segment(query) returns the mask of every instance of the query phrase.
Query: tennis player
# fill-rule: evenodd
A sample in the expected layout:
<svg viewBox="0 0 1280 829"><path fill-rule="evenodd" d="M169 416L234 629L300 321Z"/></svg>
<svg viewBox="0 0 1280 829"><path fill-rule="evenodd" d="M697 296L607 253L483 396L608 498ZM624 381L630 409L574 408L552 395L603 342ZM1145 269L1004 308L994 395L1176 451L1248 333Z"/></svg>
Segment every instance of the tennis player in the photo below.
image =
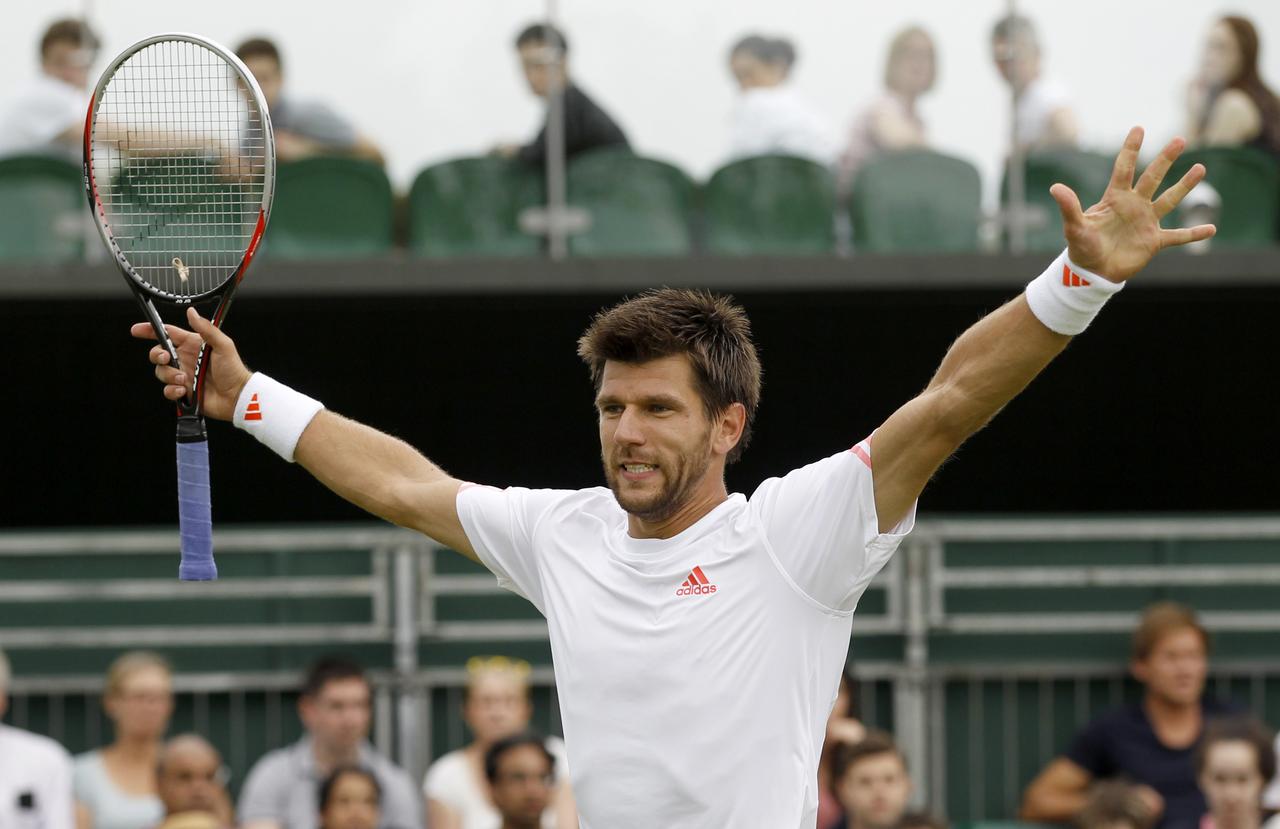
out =
<svg viewBox="0 0 1280 829"><path fill-rule="evenodd" d="M723 472L748 441L760 391L760 366L744 311L722 298L699 292L664 289L643 294L599 314L578 343L597 388L599 436L607 486L572 491L478 486L453 478L405 443L324 409L320 403L244 366L230 338L192 311L189 330L171 330L183 364L191 365L202 336L216 354L205 387L205 413L233 422L352 502L393 523L419 531L488 567L502 585L526 597L547 617L573 786L583 826L593 829L672 827L813 827L817 805L816 768L859 597L913 525L917 497L938 466L1028 384L1160 249L1212 236L1213 226L1162 230L1158 224L1205 174L1200 164L1159 198L1154 193L1184 144L1173 140L1133 184L1142 130L1129 132L1103 200L1086 212L1064 184L1051 188L1063 216L1068 248L1017 297L975 324L953 344L928 387L854 447L762 483L750 497L727 493ZM170 401L186 393L189 376L167 366L167 353L155 347L150 356ZM150 338L150 325L138 324L133 336Z"/></svg>

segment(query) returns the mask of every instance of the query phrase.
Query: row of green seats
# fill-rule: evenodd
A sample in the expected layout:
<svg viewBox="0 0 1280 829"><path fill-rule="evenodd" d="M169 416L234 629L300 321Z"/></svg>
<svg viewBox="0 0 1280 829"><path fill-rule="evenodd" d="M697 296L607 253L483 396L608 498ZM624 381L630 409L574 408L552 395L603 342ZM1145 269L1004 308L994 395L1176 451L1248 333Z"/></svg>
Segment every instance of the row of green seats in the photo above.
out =
<svg viewBox="0 0 1280 829"><path fill-rule="evenodd" d="M808 160L785 156L761 156L720 167L702 187L673 165L625 152L605 150L574 158L567 167L568 202L590 214L589 227L570 236L570 251L577 255L684 255L697 251L729 255L827 254L836 248L837 197L829 170ZM976 167L963 160L928 151L881 154L858 171L847 206L855 251L877 253L967 252L978 249L982 184ZM545 202L543 176L537 169L495 157L460 158L426 168L414 179L404 207L409 252L422 257L538 255L544 242L520 229L522 213ZM372 163L342 158L316 158L279 165L271 224L264 247L267 256L282 258L360 257L384 253L396 245L397 205L385 171ZM0 260L70 261L82 257L85 241L80 169L49 158L0 158ZM1203 162L1222 201L1216 247L1274 245L1280 222L1280 167L1267 155L1248 149L1208 148L1187 152L1167 177L1172 183L1195 162ZM1060 219L1047 188L1058 180L1073 187L1087 206L1100 196L1110 178L1111 157L1070 150L1033 156L1026 166L1027 249L1052 251L1062 245Z"/></svg>

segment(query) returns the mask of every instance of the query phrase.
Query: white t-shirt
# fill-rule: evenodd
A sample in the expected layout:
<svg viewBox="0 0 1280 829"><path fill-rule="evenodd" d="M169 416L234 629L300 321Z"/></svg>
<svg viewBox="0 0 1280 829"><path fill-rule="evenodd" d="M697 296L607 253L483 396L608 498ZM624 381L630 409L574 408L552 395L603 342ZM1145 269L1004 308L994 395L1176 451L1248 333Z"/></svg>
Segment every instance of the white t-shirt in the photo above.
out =
<svg viewBox="0 0 1280 829"><path fill-rule="evenodd" d="M467 760L465 751L460 749L443 755L428 768L423 783L423 792L426 797L439 801L452 809L461 820L460 829L500 829L502 820ZM567 767L563 740L550 736L545 741L547 748L555 758L555 774L558 781ZM555 822L554 808L548 808L543 814L541 823L544 829L553 829Z"/></svg>
<svg viewBox="0 0 1280 829"><path fill-rule="evenodd" d="M626 515L606 487L574 491L464 486L457 496L458 513L469 540L501 585L526 597L546 616L575 799L583 829L811 828L816 822L818 757L849 645L853 612L860 596L914 523L914 510L890 533L878 534L868 442L761 484L750 499L735 493L688 529L669 539L632 539Z"/></svg>
<svg viewBox="0 0 1280 829"><path fill-rule="evenodd" d="M824 164L832 164L838 154L828 123L786 84L774 87L749 89L739 97L731 118L729 160L767 154L783 154L799 156Z"/></svg>
<svg viewBox="0 0 1280 829"><path fill-rule="evenodd" d="M74 802L72 792L72 761L67 751L52 739L0 723L0 827L38 827L42 829L74 829Z"/></svg>
<svg viewBox="0 0 1280 829"><path fill-rule="evenodd" d="M1262 796L1262 803L1263 807L1269 810L1280 810L1280 772L1277 772L1275 778L1269 783ZM1276 750L1280 754L1280 735L1277 735L1275 742ZM1268 827L1268 829L1280 829L1280 822L1277 822L1276 827Z"/></svg>
<svg viewBox="0 0 1280 829"><path fill-rule="evenodd" d="M30 153L53 153L79 161L81 154L79 142L54 142L57 137L72 127L82 128L86 117L90 94L58 79L41 73L20 88L16 95L6 100L0 110L0 156Z"/></svg>
<svg viewBox="0 0 1280 829"><path fill-rule="evenodd" d="M1051 116L1060 109L1072 107L1069 94L1065 87L1054 81L1040 77L1031 82L1017 99L1015 107L1015 118L1017 122L1019 140L1024 146L1037 145L1045 139L1049 129Z"/></svg>

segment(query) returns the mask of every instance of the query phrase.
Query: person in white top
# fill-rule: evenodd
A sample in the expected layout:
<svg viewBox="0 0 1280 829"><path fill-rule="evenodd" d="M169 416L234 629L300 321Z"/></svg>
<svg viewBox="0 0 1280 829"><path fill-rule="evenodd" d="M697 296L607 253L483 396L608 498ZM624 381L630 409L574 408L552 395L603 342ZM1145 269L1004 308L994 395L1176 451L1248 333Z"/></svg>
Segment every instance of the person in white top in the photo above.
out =
<svg viewBox="0 0 1280 829"><path fill-rule="evenodd" d="M95 57L98 44L97 38L83 21L72 19L57 20L45 31L40 44L40 73L24 85L0 108L0 156L32 153L57 155L76 161L80 159L84 124L89 98L89 69Z"/></svg>
<svg viewBox="0 0 1280 829"><path fill-rule="evenodd" d="M476 486L451 476L404 442L324 409L320 403L244 365L232 340L191 308L186 319L193 330L170 326L181 365L192 365L203 340L216 354L201 389L206 417L233 421L289 461L296 460L335 492L392 523L416 530L488 567L503 585L527 597L546 616L575 799L583 829L691 829L695 827L809 828L816 824L818 759L860 596L914 524L916 497L943 462L1026 386L1160 249L1212 236L1212 225L1165 230L1158 223L1206 172L1198 163L1154 202L1154 192L1182 150L1182 140L1172 141L1134 183L1143 130L1134 127L1117 159L1115 175L1100 204L1086 212L1065 184L1051 188L1063 214L1068 247L1023 293L972 326L953 344L926 389L891 415L869 439L763 483L749 496L727 492L724 468L742 454L760 397L761 367L745 312L726 298L693 290L654 289L598 314L578 344L593 381L606 487L560 490ZM159 345L149 352L166 400L189 394L188 377ZM825 354L814 382L850 382ZM139 323L131 335L154 340L148 323ZM519 402L512 402L512 429L519 431ZM243 419L251 399L262 419ZM530 451L555 452L544 440Z"/></svg>
<svg viewBox="0 0 1280 829"><path fill-rule="evenodd" d="M428 768L423 783L429 825L434 829L499 829L501 817L493 802L487 781L484 760L488 749L499 740L527 730L532 713L528 676L530 668L527 662L495 656L471 658L467 664L468 679L463 705L463 719L475 738L469 745L441 756ZM566 769L563 742L556 738L546 738L546 749L554 755L557 784L541 822L545 829L573 829L578 823Z"/></svg>
<svg viewBox="0 0 1280 829"><path fill-rule="evenodd" d="M70 755L61 745L50 738L8 725L0 723L0 827L13 827L17 829L74 829L74 802L71 782L72 768ZM8 706L8 690L11 679L10 663L4 653L0 650L0 719L6 713Z"/></svg>
<svg viewBox="0 0 1280 829"><path fill-rule="evenodd" d="M1043 76L1041 64L1042 52L1034 26L1028 18L1017 15L1007 15L993 27L991 40L993 59L999 72L1013 92L1015 101L1014 113L1019 151L1026 152L1076 146L1078 141L1077 121L1067 90L1060 84Z"/></svg>
<svg viewBox="0 0 1280 829"><path fill-rule="evenodd" d="M784 154L807 158L823 164L831 164L837 154L827 122L801 98L789 82L791 70L796 58L794 47L787 40L753 35L739 40L730 51L729 67L741 91L731 116L728 161L768 154Z"/></svg>

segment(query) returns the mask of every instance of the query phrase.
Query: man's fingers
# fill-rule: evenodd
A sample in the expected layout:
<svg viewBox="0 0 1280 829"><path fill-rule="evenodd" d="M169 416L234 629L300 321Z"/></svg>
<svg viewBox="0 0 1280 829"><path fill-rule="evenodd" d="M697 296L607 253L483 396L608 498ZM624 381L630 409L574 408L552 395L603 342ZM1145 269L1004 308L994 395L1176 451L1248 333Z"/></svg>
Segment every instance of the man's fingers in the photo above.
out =
<svg viewBox="0 0 1280 829"><path fill-rule="evenodd" d="M148 323L136 323L131 326L130 331L131 336L141 339L156 339L155 331L152 325Z"/></svg>
<svg viewBox="0 0 1280 829"><path fill-rule="evenodd" d="M1162 248L1178 246L1210 238L1216 233L1216 227L1210 223L1187 228L1177 228L1160 230L1160 240Z"/></svg>
<svg viewBox="0 0 1280 829"><path fill-rule="evenodd" d="M1083 222L1083 211L1078 197L1070 187L1061 183L1056 183L1050 189L1050 193L1059 206L1065 229L1070 229L1077 226Z"/></svg>
<svg viewBox="0 0 1280 829"><path fill-rule="evenodd" d="M1139 151L1141 147L1144 133L1140 126L1135 126L1130 130L1116 159L1109 187L1120 189L1130 189L1132 185Z"/></svg>
<svg viewBox="0 0 1280 829"><path fill-rule="evenodd" d="M231 343L230 338L208 320L202 317L193 306L187 309L187 319L194 332L203 338L205 342L215 349L229 347Z"/></svg>
<svg viewBox="0 0 1280 829"><path fill-rule="evenodd" d="M1186 196L1204 177L1207 169L1201 164L1197 163L1176 183L1165 191L1153 204L1153 208L1158 219L1162 219L1174 210Z"/></svg>
<svg viewBox="0 0 1280 829"><path fill-rule="evenodd" d="M1156 191L1172 165L1180 155L1184 148L1186 143L1184 139L1176 137L1165 146L1155 160L1151 162L1141 176L1135 188L1136 193L1146 199L1152 199Z"/></svg>

